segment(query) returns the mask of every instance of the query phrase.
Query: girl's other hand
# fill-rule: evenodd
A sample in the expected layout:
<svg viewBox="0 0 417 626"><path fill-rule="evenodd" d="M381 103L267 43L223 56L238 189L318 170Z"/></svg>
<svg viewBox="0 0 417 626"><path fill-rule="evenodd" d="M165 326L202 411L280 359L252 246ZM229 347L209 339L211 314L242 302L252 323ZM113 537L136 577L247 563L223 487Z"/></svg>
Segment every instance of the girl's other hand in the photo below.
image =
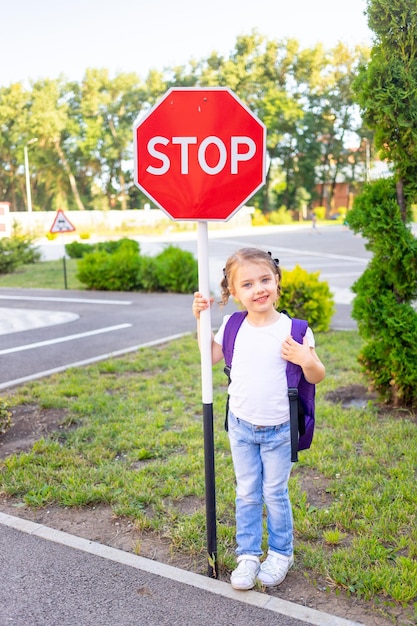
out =
<svg viewBox="0 0 417 626"><path fill-rule="evenodd" d="M292 338L292 336L288 336L284 342L282 347L282 351L281 355L286 361L290 361L302 367L307 362L311 359L311 355L310 348L305 336L303 339L303 344L299 343Z"/></svg>
<svg viewBox="0 0 417 626"><path fill-rule="evenodd" d="M194 292L194 298L192 306L192 312L196 319L199 319L201 311L207 310L213 301L212 297L210 300L203 297L203 295L199 292Z"/></svg>

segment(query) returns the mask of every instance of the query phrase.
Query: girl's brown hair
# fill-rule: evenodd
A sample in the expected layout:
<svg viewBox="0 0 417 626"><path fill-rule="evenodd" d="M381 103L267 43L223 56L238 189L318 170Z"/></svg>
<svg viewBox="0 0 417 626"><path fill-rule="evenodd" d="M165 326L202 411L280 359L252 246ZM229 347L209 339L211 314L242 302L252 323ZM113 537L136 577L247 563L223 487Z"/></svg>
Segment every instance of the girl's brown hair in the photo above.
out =
<svg viewBox="0 0 417 626"><path fill-rule="evenodd" d="M277 300L279 299L281 291L281 272L278 259L273 259L270 252L268 253L256 248L242 248L237 251L227 259L225 268L223 270L223 278L220 284L221 288L221 304L226 305L231 295L229 288L233 283L234 274L238 266L244 262L261 263L266 263L274 273L278 276L277 287Z"/></svg>

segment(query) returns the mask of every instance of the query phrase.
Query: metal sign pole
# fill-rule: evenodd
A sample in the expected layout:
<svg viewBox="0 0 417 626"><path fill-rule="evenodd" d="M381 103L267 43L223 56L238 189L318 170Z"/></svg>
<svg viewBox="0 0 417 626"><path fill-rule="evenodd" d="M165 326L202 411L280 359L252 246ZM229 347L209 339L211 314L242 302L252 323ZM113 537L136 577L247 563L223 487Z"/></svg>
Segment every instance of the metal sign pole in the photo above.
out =
<svg viewBox="0 0 417 626"><path fill-rule="evenodd" d="M217 579L217 551L216 518L215 480L214 457L213 401L212 366L212 339L211 312L209 308L200 314L200 341L201 363L202 389L203 415L205 468L206 512L208 567L208 575ZM197 228L198 238L198 260L199 290L205 298L210 299L208 240L208 222L198 222Z"/></svg>

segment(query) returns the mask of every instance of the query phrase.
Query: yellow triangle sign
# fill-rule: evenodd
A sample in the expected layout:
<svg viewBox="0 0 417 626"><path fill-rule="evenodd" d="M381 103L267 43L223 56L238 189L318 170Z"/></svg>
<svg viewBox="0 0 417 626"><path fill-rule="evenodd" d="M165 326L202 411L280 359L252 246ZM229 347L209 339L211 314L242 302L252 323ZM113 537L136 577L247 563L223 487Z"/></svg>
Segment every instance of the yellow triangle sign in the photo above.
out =
<svg viewBox="0 0 417 626"><path fill-rule="evenodd" d="M58 210L55 217L54 221L50 230L51 233L70 232L75 231L75 228L67 218L62 210Z"/></svg>

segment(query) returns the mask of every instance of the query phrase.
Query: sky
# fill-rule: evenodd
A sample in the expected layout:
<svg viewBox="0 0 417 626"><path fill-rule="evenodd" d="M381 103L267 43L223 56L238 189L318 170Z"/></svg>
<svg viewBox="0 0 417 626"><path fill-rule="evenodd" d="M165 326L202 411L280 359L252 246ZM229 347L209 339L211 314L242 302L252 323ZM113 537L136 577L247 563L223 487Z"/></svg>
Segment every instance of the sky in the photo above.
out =
<svg viewBox="0 0 417 626"><path fill-rule="evenodd" d="M214 0L204 3L193 0L25 0L13 2L0 0L1 36L0 87L19 82L27 83L44 78L57 78L61 75L70 80L80 81L88 68L107 68L112 76L121 72L134 72L145 79L150 69L162 70L177 65L184 65L192 59L200 60L214 51L226 56L233 50L238 36L250 34L254 29L271 39L297 38L303 48L321 41L327 49L341 41L349 45L362 44L371 45L372 34L368 29L365 14L366 0Z"/></svg>

